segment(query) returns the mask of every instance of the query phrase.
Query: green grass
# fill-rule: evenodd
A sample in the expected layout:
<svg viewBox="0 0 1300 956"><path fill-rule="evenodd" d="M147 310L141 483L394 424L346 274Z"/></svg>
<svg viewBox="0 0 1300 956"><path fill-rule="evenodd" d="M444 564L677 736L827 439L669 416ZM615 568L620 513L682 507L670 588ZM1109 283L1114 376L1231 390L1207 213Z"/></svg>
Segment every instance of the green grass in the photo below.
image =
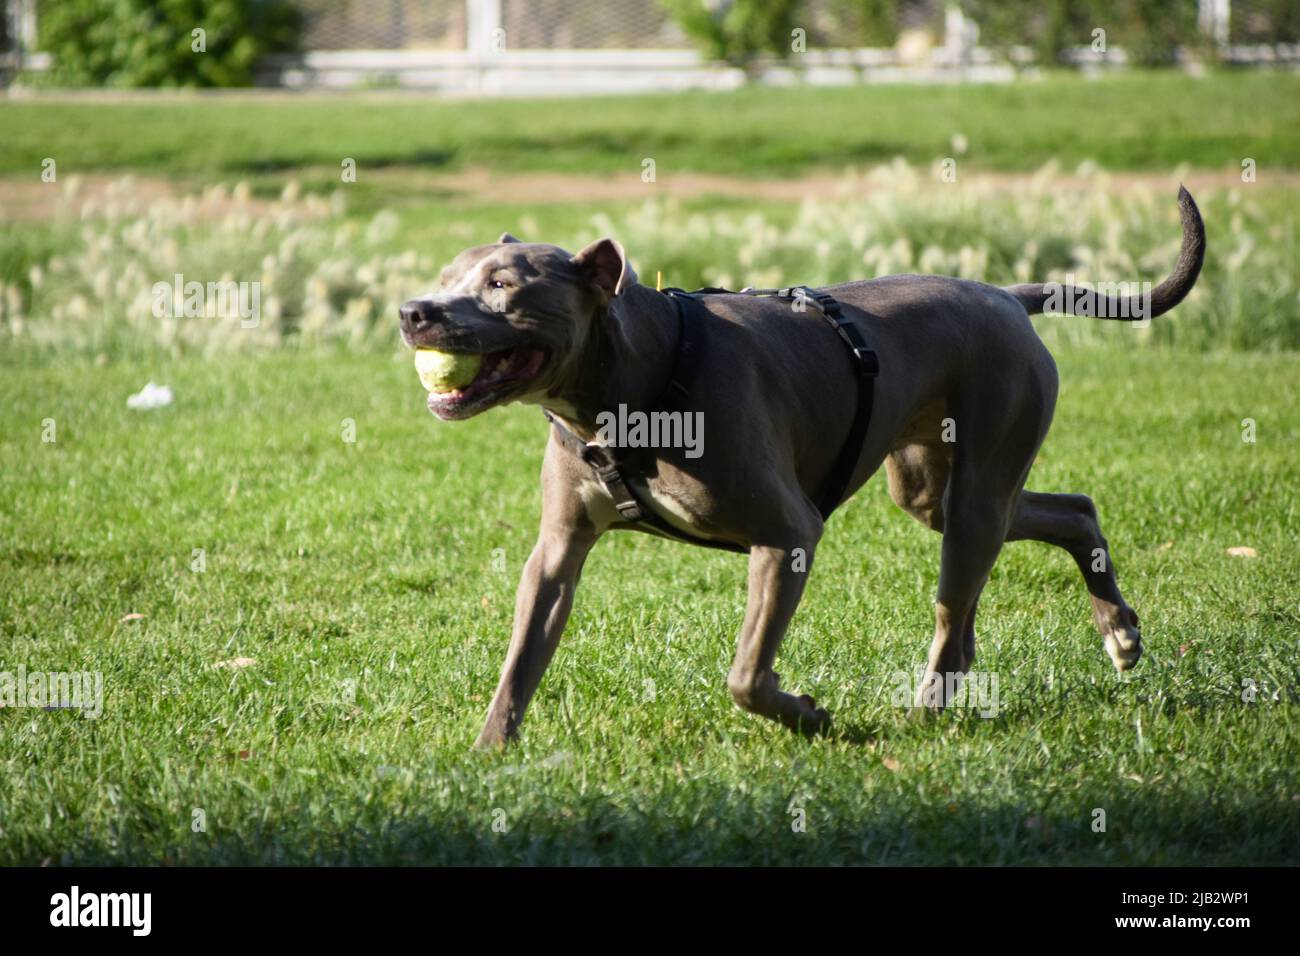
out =
<svg viewBox="0 0 1300 956"><path fill-rule="evenodd" d="M963 160L975 168L1029 170L1053 158L1071 164L1089 158L1109 168L1166 170L1180 164L1221 169L1254 157L1262 171L1300 167L1300 77L1282 72L1221 73L1199 79L1175 72L1134 72L1088 81L1071 74L1009 85L873 86L775 89L587 99L451 101L407 95L254 98L147 97L109 106L100 101L13 101L0 104L0 172L38 176L43 158L56 158L61 176L80 171L126 169L178 175L254 175L317 167L336 181L343 157L356 159L362 182L368 169L399 164L446 170L482 165L500 171L556 170L590 175L619 171L640 174L642 158L655 157L660 178L682 171L777 175L874 164L899 155L921 166L952 153L952 136L960 132L970 143Z"/></svg>
<svg viewBox="0 0 1300 956"><path fill-rule="evenodd" d="M0 709L0 863L748 862L1234 864L1293 863L1300 848L1300 712L1296 692L1300 626L1294 357L1106 350L1062 354L1062 405L1030 487L1090 492L1098 502L1126 594L1142 616L1148 653L1131 677L1117 680L1090 622L1084 588L1067 556L1039 544L1009 544L981 601L978 669L999 675L1000 712L988 720L966 711L912 723L890 701L895 672L919 667L930 635L939 539L891 507L877 478L834 518L779 663L786 685L814 695L836 715L836 735L810 743L733 708L723 684L744 602L744 560L632 534L610 535L590 559L567 635L529 714L521 746L499 754L470 751L506 647L516 576L534 538L544 426L537 411L513 407L455 427L432 421L407 357L277 354L205 364L26 362L10 353L0 376L0 670L102 670L106 713L97 721L64 711ZM176 388L173 408L128 413L123 398L150 377ZM211 665L243 654L259 663L238 673ZM1257 421L1258 442L1241 442L1241 419ZM1236 544L1257 548L1254 561L1225 555ZM57 442L42 444L43 419L55 419ZM206 572L191 571L193 548L206 549ZM343 419L356 421L356 444L341 441ZM1254 704L1241 701L1244 680L1260 687ZM807 812L806 833L791 831L796 808ZM1096 808L1106 810L1106 833L1091 830ZM206 833L191 830L194 809L205 811Z"/></svg>
<svg viewBox="0 0 1300 956"><path fill-rule="evenodd" d="M99 670L106 681L103 718L29 708L0 710L0 863L826 863L1293 864L1300 852L1300 583L1295 326L1296 191L1274 171L1300 169L1300 77L1283 74L1131 74L1092 81L1060 76L1008 86L799 89L579 100L453 102L410 96L133 98L121 104L59 99L0 102L0 175L36 178L43 157L57 158L61 184L79 171L174 176L181 192L244 179L262 197L295 180L316 196L335 191L342 156L360 163L342 219L291 225L296 252L241 225L228 232L155 202L146 240L111 215L0 223L1 313L13 336L0 349L0 671ZM878 478L834 517L778 666L788 687L815 695L837 718L832 737L808 743L733 707L724 684L744 606L744 559L629 534L610 535L590 558L569 630L513 750L471 752L505 652L517 577L534 539L544 426L537 411L513 407L455 427L431 420L407 355L391 356L390 280L419 289L456 250L505 230L572 245L610 231L626 242L645 282L826 281L935 263L1010 283L1020 267L1160 278L1176 243L1171 192L1124 182L1124 170L1235 169L1246 156L1259 163L1260 183L1198 191L1211 239L1206 271L1192 298L1148 335L1065 317L1036 320L1059 349L1063 399L1030 487L1088 492L1097 500L1126 595L1142 616L1148 654L1129 677L1116 678L1092 626L1082 582L1068 557L1041 544L1009 544L980 603L978 671L998 675L1000 710L987 720L965 709L916 723L891 703L897 675L920 667L931 632L940 540L892 507ZM330 297L346 302L367 266L374 313L311 353L291 334L265 354L198 359L203 342L167 349L135 306L136 279L258 271L275 252L284 274L267 288L293 302L322 254L336 265ZM525 205L443 193L426 171L486 167L498 172L636 173L654 156L660 182L680 171L773 176L871 166L898 154L922 172L916 184L895 168L875 193L809 213L794 203L709 196L660 204L544 195ZM937 189L925 174L960 132L971 143L961 167L1016 171L1095 160L1113 174L1078 193ZM124 399L150 379L174 386L175 406L129 413ZM395 222L383 241L360 238L381 209ZM429 270L397 264L409 249L432 260ZM213 665L242 655L258 662L238 672ZM1258 442L1240 440L1244 418L1257 422Z"/></svg>

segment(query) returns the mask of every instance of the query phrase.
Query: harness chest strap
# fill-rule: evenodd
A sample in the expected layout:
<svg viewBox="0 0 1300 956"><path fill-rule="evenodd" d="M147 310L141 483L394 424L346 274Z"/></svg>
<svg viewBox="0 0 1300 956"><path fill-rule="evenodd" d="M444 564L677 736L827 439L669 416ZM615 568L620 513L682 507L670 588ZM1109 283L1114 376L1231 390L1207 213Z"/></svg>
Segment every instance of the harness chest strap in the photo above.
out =
<svg viewBox="0 0 1300 956"><path fill-rule="evenodd" d="M858 379L857 409L851 428L816 504L826 520L841 501L855 469L871 418L878 362L856 322L844 315L839 303L829 294L804 287L792 287L778 290L743 290L740 294L710 287L693 293L678 289L663 290L675 303L679 320L678 343L669 381L656 406L663 411L682 406L690 392L705 340L705 326L694 313L709 314L696 300L702 294L736 294L765 295L813 304L849 349ZM622 472L615 449L597 442L586 442L549 412L545 412L558 441L590 466L624 521L645 526L664 536L709 547L744 553L747 549L734 544L696 536L668 523L660 514L640 501Z"/></svg>

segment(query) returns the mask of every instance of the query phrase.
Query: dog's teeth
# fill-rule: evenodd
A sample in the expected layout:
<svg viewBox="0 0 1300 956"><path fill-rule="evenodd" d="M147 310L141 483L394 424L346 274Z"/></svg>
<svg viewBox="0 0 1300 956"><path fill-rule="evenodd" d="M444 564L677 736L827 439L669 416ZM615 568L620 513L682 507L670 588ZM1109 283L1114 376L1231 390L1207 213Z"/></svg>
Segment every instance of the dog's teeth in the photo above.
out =
<svg viewBox="0 0 1300 956"><path fill-rule="evenodd" d="M511 355L508 353L503 354L490 365L486 371L485 381L490 383L501 379L507 372L509 367Z"/></svg>

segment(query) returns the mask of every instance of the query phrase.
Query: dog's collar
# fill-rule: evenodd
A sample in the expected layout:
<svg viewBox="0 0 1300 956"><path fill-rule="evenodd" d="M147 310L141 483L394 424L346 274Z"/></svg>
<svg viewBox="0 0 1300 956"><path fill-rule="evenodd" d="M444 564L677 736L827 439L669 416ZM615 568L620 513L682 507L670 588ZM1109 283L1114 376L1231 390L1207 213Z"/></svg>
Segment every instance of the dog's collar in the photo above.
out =
<svg viewBox="0 0 1300 956"><path fill-rule="evenodd" d="M817 502L824 521L840 503L856 467L867 432L873 407L875 377L879 370L877 354L869 347L859 326L830 294L802 286L779 289L743 289L738 293L718 288L706 288L690 292L676 288L659 290L673 300L679 320L678 338L668 382L655 405L655 410L685 411L707 338L708 310L697 300L704 295L739 294L781 298L813 305L849 349L858 381L858 398L855 419ZM623 472L618 450L596 441L586 442L555 415L543 410L559 443L589 465L621 516L628 524L677 540L743 553L749 550L733 543L699 537L676 527L639 499Z"/></svg>

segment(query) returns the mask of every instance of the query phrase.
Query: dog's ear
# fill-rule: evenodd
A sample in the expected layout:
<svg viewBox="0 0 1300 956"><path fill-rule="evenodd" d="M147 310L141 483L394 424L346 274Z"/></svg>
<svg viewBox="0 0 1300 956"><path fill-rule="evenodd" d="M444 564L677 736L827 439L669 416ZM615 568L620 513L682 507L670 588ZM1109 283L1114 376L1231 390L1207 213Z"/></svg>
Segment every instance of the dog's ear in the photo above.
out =
<svg viewBox="0 0 1300 956"><path fill-rule="evenodd" d="M503 232L498 240L497 239L498 244L518 243L522 241L520 240L508 232Z"/></svg>
<svg viewBox="0 0 1300 956"><path fill-rule="evenodd" d="M613 238L604 238L592 243L573 256L572 261L581 276L587 279L608 297L615 297L638 280L621 245Z"/></svg>

